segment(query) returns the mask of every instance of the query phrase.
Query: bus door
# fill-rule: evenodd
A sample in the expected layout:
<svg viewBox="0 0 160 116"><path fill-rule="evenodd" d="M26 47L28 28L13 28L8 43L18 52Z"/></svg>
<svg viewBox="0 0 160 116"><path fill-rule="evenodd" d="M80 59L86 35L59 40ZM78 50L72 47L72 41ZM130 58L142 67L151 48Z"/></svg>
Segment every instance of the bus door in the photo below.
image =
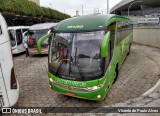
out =
<svg viewBox="0 0 160 116"><path fill-rule="evenodd" d="M22 32L23 42L27 42L28 34L28 29L22 29Z"/></svg>
<svg viewBox="0 0 160 116"><path fill-rule="evenodd" d="M29 36L28 31L24 31L26 32L23 32L23 44L27 43L28 41ZM25 45L24 44L24 46L25 46Z"/></svg>
<svg viewBox="0 0 160 116"><path fill-rule="evenodd" d="M25 51L25 48L23 43L23 39L22 34L23 36L22 31L21 29L17 29L16 31L16 35L17 45L17 49L20 53L21 52Z"/></svg>
<svg viewBox="0 0 160 116"><path fill-rule="evenodd" d="M1 64L0 65L0 107L7 106L9 106L8 96L7 91L5 84L5 82L2 71ZM1 62L1 61L0 60L0 62Z"/></svg>
<svg viewBox="0 0 160 116"><path fill-rule="evenodd" d="M9 36L10 36L10 40L12 48L12 49L16 49L16 44L17 46L16 42L17 44L16 40L15 36L16 38L15 34L15 30L11 29L12 30L8 30Z"/></svg>
<svg viewBox="0 0 160 116"><path fill-rule="evenodd" d="M29 33L28 43L28 47L32 50L37 50L37 43L36 42L42 37L48 33L49 33L51 32L47 29L43 30L39 30L29 31L28 35ZM46 39L46 40L42 42L42 50L44 50L48 49L49 42L48 44L49 40L50 39Z"/></svg>

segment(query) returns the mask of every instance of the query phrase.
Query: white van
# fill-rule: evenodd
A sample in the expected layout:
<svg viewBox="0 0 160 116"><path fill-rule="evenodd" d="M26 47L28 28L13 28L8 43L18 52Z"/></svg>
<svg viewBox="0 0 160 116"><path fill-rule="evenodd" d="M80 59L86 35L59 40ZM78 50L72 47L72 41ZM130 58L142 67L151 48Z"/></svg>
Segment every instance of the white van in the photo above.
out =
<svg viewBox="0 0 160 116"><path fill-rule="evenodd" d="M23 42L25 41L23 41L25 37L23 35L24 32L28 30L29 27L27 26L15 26L11 27L8 27L8 30L11 42L12 48L12 53L14 54L18 54L23 52L26 51L25 46L24 48L24 43Z"/></svg>
<svg viewBox="0 0 160 116"><path fill-rule="evenodd" d="M42 24L37 24L33 25L29 28L27 34L25 31L24 36L28 36L27 44L28 42L28 48L29 54L34 55L34 54L38 54L37 47L37 41L42 37L48 33L50 33L51 30L55 28L53 27L55 27L57 23L40 23ZM48 54L49 48L49 42L48 44L49 39L45 39L47 40L43 41L42 46L42 54Z"/></svg>
<svg viewBox="0 0 160 116"><path fill-rule="evenodd" d="M11 52L11 48L10 41L7 29L7 26L5 20L0 13L0 108L3 107L10 107L16 104L17 101L19 96L19 87L18 82L16 78L13 65L13 61Z"/></svg>

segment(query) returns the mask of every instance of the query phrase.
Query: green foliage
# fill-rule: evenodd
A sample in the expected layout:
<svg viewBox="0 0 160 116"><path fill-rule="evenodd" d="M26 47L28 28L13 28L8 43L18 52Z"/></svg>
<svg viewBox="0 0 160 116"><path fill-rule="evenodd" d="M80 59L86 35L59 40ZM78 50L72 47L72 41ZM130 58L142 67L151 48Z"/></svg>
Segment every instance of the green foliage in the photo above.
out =
<svg viewBox="0 0 160 116"><path fill-rule="evenodd" d="M59 12L59 11L48 8L38 6L37 4L31 1L25 0L0 0L0 12L10 12L23 15L35 16L39 16L47 18L52 18L56 19L61 20L68 18L70 18L70 16L66 14Z"/></svg>
<svg viewBox="0 0 160 116"><path fill-rule="evenodd" d="M48 8L42 7L43 12L44 12L43 16L46 17L51 17L51 15Z"/></svg>

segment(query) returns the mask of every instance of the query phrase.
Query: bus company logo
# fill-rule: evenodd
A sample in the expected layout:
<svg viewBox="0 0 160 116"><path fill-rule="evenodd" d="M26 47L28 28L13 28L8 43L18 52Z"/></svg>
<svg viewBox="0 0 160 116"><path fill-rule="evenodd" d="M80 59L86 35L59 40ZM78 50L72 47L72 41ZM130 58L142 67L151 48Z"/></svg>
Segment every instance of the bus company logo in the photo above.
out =
<svg viewBox="0 0 160 116"><path fill-rule="evenodd" d="M76 25L74 26L68 26L66 27L70 29L71 28L77 29L75 28L83 28L85 26L81 25Z"/></svg>
<svg viewBox="0 0 160 116"><path fill-rule="evenodd" d="M11 108L2 108L2 112L3 114L10 113L11 113Z"/></svg>
<svg viewBox="0 0 160 116"><path fill-rule="evenodd" d="M55 79L56 82L67 85L79 87L86 87L86 83L82 82L71 81L59 79ZM69 88L67 89L71 89L73 88Z"/></svg>

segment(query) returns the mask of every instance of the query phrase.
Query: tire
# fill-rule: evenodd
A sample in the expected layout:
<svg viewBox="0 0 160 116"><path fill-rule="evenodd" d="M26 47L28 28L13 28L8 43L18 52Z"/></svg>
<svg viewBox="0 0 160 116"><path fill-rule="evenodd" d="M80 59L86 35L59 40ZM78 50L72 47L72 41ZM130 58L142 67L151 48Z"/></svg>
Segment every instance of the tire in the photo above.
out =
<svg viewBox="0 0 160 116"><path fill-rule="evenodd" d="M115 72L113 84L115 83L118 77L118 63L115 70Z"/></svg>

